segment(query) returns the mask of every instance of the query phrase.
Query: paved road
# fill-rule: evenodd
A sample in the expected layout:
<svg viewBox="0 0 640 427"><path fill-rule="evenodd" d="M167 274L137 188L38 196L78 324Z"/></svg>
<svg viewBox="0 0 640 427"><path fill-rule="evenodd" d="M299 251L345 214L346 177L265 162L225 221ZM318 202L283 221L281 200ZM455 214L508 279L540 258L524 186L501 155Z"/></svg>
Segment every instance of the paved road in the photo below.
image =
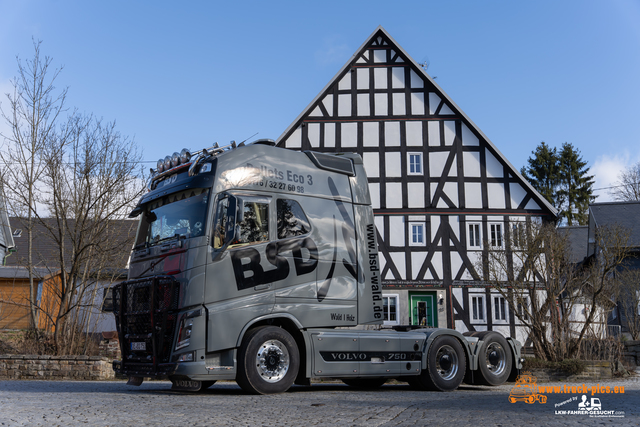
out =
<svg viewBox="0 0 640 427"><path fill-rule="evenodd" d="M386 385L377 391L356 391L342 384L315 384L310 387L293 387L289 392L277 395L261 396L246 395L233 382L218 383L206 391L195 394L171 392L169 382L146 382L139 388L126 386L124 382L100 382L0 381L0 426L68 426L72 425L109 426L198 426L221 425L246 426L320 426L324 425L357 426L435 425L460 426L581 425L640 425L640 379L608 381L601 385L625 386L625 394L596 394L602 405L602 410L624 411L624 418L591 418L587 415L558 415L555 410L577 410L581 397L578 393L548 394L547 404L508 403L508 397L513 384L496 387L478 387L464 386L452 393L416 392L403 385ZM577 400L560 404L575 397ZM557 386L565 383L550 383Z"/></svg>

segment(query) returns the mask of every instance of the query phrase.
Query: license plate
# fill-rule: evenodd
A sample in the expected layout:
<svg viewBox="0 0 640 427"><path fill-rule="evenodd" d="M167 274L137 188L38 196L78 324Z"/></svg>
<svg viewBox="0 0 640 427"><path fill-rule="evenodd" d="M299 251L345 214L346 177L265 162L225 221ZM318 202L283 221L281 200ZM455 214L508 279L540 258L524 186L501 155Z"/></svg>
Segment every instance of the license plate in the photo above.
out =
<svg viewBox="0 0 640 427"><path fill-rule="evenodd" d="M146 349L146 342L131 342L131 350L134 351L145 351Z"/></svg>

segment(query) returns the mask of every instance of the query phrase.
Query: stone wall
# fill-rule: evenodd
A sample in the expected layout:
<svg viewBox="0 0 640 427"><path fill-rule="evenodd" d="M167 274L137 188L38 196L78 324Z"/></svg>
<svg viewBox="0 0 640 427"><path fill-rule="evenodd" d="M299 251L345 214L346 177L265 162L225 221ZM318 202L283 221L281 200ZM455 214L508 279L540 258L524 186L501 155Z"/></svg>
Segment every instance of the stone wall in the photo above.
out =
<svg viewBox="0 0 640 427"><path fill-rule="evenodd" d="M625 348L624 355L625 361L629 364L635 364L636 366L640 366L640 341L636 340L636 341L624 341Z"/></svg>
<svg viewBox="0 0 640 427"><path fill-rule="evenodd" d="M575 375L571 375L560 369L536 368L529 370L536 377L538 382L559 381L584 381L610 379L613 377L611 363L607 361L584 361L585 369L582 373Z"/></svg>
<svg viewBox="0 0 640 427"><path fill-rule="evenodd" d="M37 379L42 380L107 380L115 378L110 359L96 356L49 356L27 355L0 355L0 380L14 379L19 380Z"/></svg>

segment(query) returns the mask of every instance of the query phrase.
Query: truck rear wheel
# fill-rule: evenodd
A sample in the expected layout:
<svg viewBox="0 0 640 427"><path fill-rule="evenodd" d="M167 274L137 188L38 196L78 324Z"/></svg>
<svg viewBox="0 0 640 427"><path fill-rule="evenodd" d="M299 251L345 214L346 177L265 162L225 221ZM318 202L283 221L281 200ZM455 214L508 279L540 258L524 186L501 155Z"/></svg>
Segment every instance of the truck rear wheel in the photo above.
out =
<svg viewBox="0 0 640 427"><path fill-rule="evenodd" d="M342 378L341 380L347 385L354 388L363 389L376 389L382 386L388 380L385 378Z"/></svg>
<svg viewBox="0 0 640 427"><path fill-rule="evenodd" d="M244 391L254 394L263 394L280 393L289 389L297 376L299 365L299 352L294 339L286 330L273 326L261 326L247 333L239 350L237 382Z"/></svg>
<svg viewBox="0 0 640 427"><path fill-rule="evenodd" d="M465 376L466 359L462 345L454 336L443 335L436 338L429 348L427 358L427 369L423 370L419 376L408 379L409 384L413 387L421 390L444 391L452 391L458 388Z"/></svg>
<svg viewBox="0 0 640 427"><path fill-rule="evenodd" d="M494 332L490 332L482 337L483 342L479 352L478 362L479 368L482 378L482 382L486 385L495 386L503 384L509 378L512 368L512 356L510 347L506 340L500 333Z"/></svg>

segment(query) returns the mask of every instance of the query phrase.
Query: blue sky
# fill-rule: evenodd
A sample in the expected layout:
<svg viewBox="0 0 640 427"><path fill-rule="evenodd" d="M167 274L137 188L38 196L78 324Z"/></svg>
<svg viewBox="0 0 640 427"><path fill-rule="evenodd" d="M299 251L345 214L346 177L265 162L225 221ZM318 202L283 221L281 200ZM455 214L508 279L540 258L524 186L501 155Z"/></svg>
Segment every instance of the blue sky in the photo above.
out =
<svg viewBox="0 0 640 427"><path fill-rule="evenodd" d="M16 56L25 59L33 54L32 38L42 41L41 52L53 58L53 65L64 68L57 85L69 87L68 105L116 123L121 133L132 137L143 150L145 160L154 161L184 147L192 149L251 137L277 139L380 24L417 62L430 61L428 72L518 169L542 140L557 148L567 141L577 146L595 174L598 188L612 185L621 169L640 160L640 107L640 0L534 1L319 1L222 2L208 1L66 1L0 0L0 83L2 108L7 108L5 94L17 71ZM609 199L603 190L599 202Z"/></svg>

